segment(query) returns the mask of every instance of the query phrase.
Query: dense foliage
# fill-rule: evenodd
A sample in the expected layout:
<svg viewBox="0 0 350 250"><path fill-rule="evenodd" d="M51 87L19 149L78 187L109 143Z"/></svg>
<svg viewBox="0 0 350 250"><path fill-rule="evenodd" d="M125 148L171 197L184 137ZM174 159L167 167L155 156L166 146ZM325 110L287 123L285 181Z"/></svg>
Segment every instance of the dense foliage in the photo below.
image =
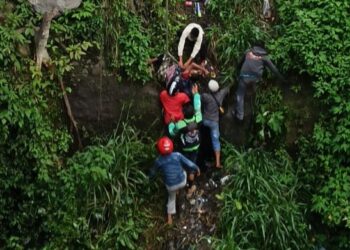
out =
<svg viewBox="0 0 350 250"><path fill-rule="evenodd" d="M338 249L347 249L349 245L349 219L350 203L348 187L350 183L349 172L350 133L349 106L350 63L349 24L350 2L333 0L328 2L314 0L306 1L275 1L277 17L275 25L271 26L261 18L261 1L217 1L213 0L209 6L217 25L210 32L212 42L216 47L217 56L225 76L224 80L232 83L236 74L234 65L247 47L254 41L258 39L265 40L275 60L281 62L278 66L286 71L310 76L321 113L321 118L315 126L312 135L299 140L298 172L300 176L302 191L300 198L309 205L308 209L321 215L323 223L332 227L327 230L320 230L319 225L315 225L316 234L324 234L315 240L323 241L326 246ZM268 86L267 91L260 89L257 97L255 115L255 129L254 140L258 139L272 143L281 142L280 137L284 131L285 120L289 115L289 110L283 108L277 100L280 95ZM295 92L301 91L298 87Z"/></svg>
<svg viewBox="0 0 350 250"><path fill-rule="evenodd" d="M267 31L269 30L269 26L263 21L259 19L261 11L261 1L253 0L246 1L236 0L212 0L208 6L210 13L215 21L215 25L212 25L208 34L211 40L212 47L215 48L213 52L217 59L223 76L223 83L233 83L237 72L235 66L245 50L253 43L257 40L266 40L270 35Z"/></svg>
<svg viewBox="0 0 350 250"><path fill-rule="evenodd" d="M277 27L280 35L272 47L276 54L284 63L285 67L308 73L314 77L315 98L318 98L323 107L322 117L315 127L312 135L301 142L301 154L299 158L301 171L306 190L313 196L312 203L312 210L322 214L323 222L331 226L349 227L350 203L348 188L350 184L349 172L350 124L350 96L348 90L350 86L350 1L280 1L279 9L281 24ZM350 244L349 239L346 244L340 247L348 248ZM348 240L350 234L347 229Z"/></svg>
<svg viewBox="0 0 350 250"><path fill-rule="evenodd" d="M14 249L43 248L51 249L64 248L134 248L142 229L146 224L144 215L140 208L143 200L134 196L148 191L143 185L145 177L137 165L146 157L148 147L141 143L135 131L128 127L123 128L123 135L113 136L105 146L92 146L66 160L68 149L72 141L65 124L61 102L62 95L56 79L74 68L73 62L81 59L91 47L98 48L102 36L95 36L96 32L101 29L102 19L98 1L84 1L81 7L75 11L65 13L53 21L51 28L51 34L48 44L48 51L52 60L49 70L37 71L34 65L34 33L42 17L34 13L27 1L21 0L13 2L0 2L1 19L0 32L2 37L0 44L0 94L0 119L1 123L0 136L0 225L1 229L0 240L0 247Z"/></svg>
<svg viewBox="0 0 350 250"><path fill-rule="evenodd" d="M307 226L304 220L304 205L297 201L297 197L298 189L300 184L293 170L291 163L291 159L285 151L281 150L273 154L267 153L260 150L254 150L243 153L239 153L232 146L227 145L224 152L227 156L225 163L230 174L231 172L234 176L226 187L219 198L223 200L223 206L221 210L221 228L220 230L221 240L214 241L216 249L307 249Z"/></svg>
<svg viewBox="0 0 350 250"><path fill-rule="evenodd" d="M144 174L139 168L153 154L148 143L138 138L139 133L129 126L124 126L107 140L98 140L81 152L68 152L73 140L67 129L65 115L62 108L62 92L57 83L57 79L63 79L88 55L105 60L108 70L113 71L120 82L135 82L144 84L152 80L147 60L167 49L174 51L177 32L191 20L179 10L184 1L169 0L169 14L165 8L165 1L84 0L78 9L63 13L52 21L48 43L51 65L39 72L35 67L35 34L43 17L34 12L27 0L0 1L0 229L0 248L26 249L43 248L133 249L138 247L145 227L150 224L144 199L150 193ZM220 83L233 84L237 75L235 65L245 50L256 40L265 40L274 60L283 71L298 76L309 76L302 84L312 84L321 115L311 134L299 139L295 162L282 150L291 110L284 107L281 88L264 83L259 89L255 98L250 141L263 149L239 153L227 144L224 152L226 169L234 176L219 198L222 202L220 229L213 246L221 249L307 249L311 240L314 245L322 244L330 249L350 249L350 243L350 95L350 0L273 1L277 16L273 24L261 17L262 0L210 0L205 10L210 25L205 31L210 44L211 55L216 59L222 77ZM294 85L296 92L304 90Z"/></svg>
<svg viewBox="0 0 350 250"><path fill-rule="evenodd" d="M47 247L54 249L61 246L94 249L104 249L111 248L120 249L124 247L135 249L140 235L148 224L146 216L146 210L141 207L146 203L142 197L146 197L149 192L147 178L139 167L151 153L148 146L138 139L138 134L128 126L124 125L122 135L112 136L105 145L87 147L82 153L77 153L67 161L66 168L58 171L49 186L48 204L41 209L44 218L43 229L48 238Z"/></svg>

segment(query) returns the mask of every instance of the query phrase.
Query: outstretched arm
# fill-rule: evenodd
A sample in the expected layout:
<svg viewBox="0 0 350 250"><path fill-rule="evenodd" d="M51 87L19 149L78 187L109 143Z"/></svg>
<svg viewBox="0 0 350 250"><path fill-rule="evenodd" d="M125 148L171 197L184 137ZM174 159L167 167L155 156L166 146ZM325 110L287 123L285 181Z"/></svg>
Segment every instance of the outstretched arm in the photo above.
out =
<svg viewBox="0 0 350 250"><path fill-rule="evenodd" d="M179 65L182 69L184 65L183 64L183 60L182 62L183 58L182 59L183 55L183 52L186 39L190 32L190 30L186 27L183 31L181 35L180 40L178 45L178 49Z"/></svg>
<svg viewBox="0 0 350 250"><path fill-rule="evenodd" d="M196 63L192 62L189 66L189 67L192 71L192 69L203 71L202 72L207 75L209 74L209 71L204 67Z"/></svg>
<svg viewBox="0 0 350 250"><path fill-rule="evenodd" d="M281 75L276 66L272 63L270 59L266 57L265 58L264 56L263 61L265 65L266 66L270 69L272 73L278 77L281 81L286 82L285 78Z"/></svg>
<svg viewBox="0 0 350 250"><path fill-rule="evenodd" d="M180 159L181 165L185 167L186 169L190 171L197 172L199 173L200 171L198 166L194 163L181 154L179 152L178 154Z"/></svg>

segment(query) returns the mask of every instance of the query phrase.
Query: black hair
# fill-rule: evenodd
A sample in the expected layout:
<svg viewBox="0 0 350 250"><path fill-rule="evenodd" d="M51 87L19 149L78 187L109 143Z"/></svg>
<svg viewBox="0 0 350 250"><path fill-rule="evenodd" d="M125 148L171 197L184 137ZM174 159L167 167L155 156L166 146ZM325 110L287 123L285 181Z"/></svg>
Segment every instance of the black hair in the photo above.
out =
<svg viewBox="0 0 350 250"><path fill-rule="evenodd" d="M174 79L173 81L169 83L167 87L167 91L170 96L174 96L180 89L179 88L179 82L177 80L179 79Z"/></svg>
<svg viewBox="0 0 350 250"><path fill-rule="evenodd" d="M185 119L189 119L193 117L195 113L194 107L193 107L191 103L186 103L185 105L184 103L183 110L183 111Z"/></svg>
<svg viewBox="0 0 350 250"><path fill-rule="evenodd" d="M266 50L265 42L261 40L257 40L253 43L253 47L256 46L261 48L265 50Z"/></svg>
<svg viewBox="0 0 350 250"><path fill-rule="evenodd" d="M191 30L190 34L192 38L197 39L197 38L199 34L199 29L195 27Z"/></svg>

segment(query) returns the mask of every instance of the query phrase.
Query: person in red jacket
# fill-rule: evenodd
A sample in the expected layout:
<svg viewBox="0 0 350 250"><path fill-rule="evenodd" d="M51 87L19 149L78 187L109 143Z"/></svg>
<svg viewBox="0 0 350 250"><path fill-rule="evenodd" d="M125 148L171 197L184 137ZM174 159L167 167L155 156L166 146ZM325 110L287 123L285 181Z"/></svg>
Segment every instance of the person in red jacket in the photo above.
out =
<svg viewBox="0 0 350 250"><path fill-rule="evenodd" d="M171 121L176 122L185 118L182 110L182 106L190 101L189 97L184 93L180 92L179 91L179 82L175 80L169 84L167 88L167 90L163 90L160 94L160 100L162 104L163 107L164 119L165 124L168 125Z"/></svg>

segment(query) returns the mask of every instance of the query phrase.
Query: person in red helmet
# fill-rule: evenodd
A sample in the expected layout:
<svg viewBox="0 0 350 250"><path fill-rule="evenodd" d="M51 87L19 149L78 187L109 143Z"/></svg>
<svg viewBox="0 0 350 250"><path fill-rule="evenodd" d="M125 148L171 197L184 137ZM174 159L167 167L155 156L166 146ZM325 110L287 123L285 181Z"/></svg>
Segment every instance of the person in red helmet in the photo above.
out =
<svg viewBox="0 0 350 250"><path fill-rule="evenodd" d="M189 175L193 175L196 173L199 177L200 173L199 167L180 153L176 152L173 152L173 142L167 137L163 137L158 140L157 145L157 149L160 155L156 160L154 165L150 172L150 178L153 178L158 170L162 171L163 178L166 188L168 192L167 213L167 223L172 225L172 215L176 213L176 195L177 191L185 187L187 182L187 174L184 168L189 171Z"/></svg>

